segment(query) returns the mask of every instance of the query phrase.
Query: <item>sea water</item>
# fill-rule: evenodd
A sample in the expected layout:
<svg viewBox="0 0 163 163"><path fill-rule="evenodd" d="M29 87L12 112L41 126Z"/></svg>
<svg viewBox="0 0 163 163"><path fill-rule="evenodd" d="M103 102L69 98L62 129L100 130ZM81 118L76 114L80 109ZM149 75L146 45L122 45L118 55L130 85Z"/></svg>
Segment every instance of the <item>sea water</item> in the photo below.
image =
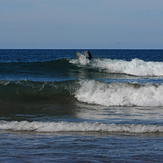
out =
<svg viewBox="0 0 163 163"><path fill-rule="evenodd" d="M0 162L119 162L163 162L163 50L103 50L89 49L93 56L92 60L85 59L80 61L76 55L76 51L81 53L87 49L59 50L18 50L0 50Z"/></svg>

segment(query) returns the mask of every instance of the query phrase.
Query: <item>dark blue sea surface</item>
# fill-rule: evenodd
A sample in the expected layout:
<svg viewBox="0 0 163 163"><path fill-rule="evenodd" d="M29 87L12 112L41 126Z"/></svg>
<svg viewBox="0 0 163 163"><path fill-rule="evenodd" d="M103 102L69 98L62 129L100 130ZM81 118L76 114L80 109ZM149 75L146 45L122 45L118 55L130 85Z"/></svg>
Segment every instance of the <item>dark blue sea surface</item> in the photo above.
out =
<svg viewBox="0 0 163 163"><path fill-rule="evenodd" d="M0 154L0 162L163 162L163 80L163 50L111 50L89 49L93 57L90 61L86 55L82 53L88 49L48 50L38 50L16 49L6 50L0 49ZM83 54L83 59L78 59L76 52Z"/></svg>

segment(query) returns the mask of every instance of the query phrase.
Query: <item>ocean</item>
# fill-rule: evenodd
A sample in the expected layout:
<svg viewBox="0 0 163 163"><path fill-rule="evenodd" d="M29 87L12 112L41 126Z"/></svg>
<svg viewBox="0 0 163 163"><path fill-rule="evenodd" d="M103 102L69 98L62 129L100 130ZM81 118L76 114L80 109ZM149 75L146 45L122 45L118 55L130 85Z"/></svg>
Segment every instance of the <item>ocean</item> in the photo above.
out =
<svg viewBox="0 0 163 163"><path fill-rule="evenodd" d="M102 162L119 163L127 163L132 162L137 163L150 162L163 162L163 50L119 50L89 49L93 56L92 60L85 59L81 60L77 58L76 53L85 51L88 49L81 49L55 50L51 49L47 50L21 49L5 50L1 49L0 52L0 162L7 163L13 162L17 163L28 162L34 163L38 162L81 163L98 163Z"/></svg>

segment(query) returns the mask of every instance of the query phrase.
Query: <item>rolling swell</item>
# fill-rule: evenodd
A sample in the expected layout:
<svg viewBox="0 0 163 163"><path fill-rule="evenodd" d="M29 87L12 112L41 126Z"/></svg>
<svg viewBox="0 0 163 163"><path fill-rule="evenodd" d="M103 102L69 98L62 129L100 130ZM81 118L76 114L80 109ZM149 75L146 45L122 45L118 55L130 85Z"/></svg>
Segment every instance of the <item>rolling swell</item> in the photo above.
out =
<svg viewBox="0 0 163 163"><path fill-rule="evenodd" d="M62 58L64 59L60 59L52 61L36 62L15 62L5 63L1 63L1 73L6 73L11 72L15 73L26 72L28 73L29 72L39 73L47 71L55 71L57 68L58 70L62 68L64 71L68 66L69 68L69 64L68 59L66 59Z"/></svg>
<svg viewBox="0 0 163 163"><path fill-rule="evenodd" d="M91 77L91 78L103 75L102 73L97 70L92 68L89 66L84 66L79 63L80 64L72 64L70 61L73 59L61 58L63 59L58 59L53 61L35 62L29 62L25 63L21 62L3 63L1 63L1 67L0 70L1 76L0 80L23 80L25 79L33 81L62 81L66 79L67 80L75 80L79 78L87 78ZM78 61L78 59L75 60Z"/></svg>
<svg viewBox="0 0 163 163"><path fill-rule="evenodd" d="M82 61L78 59L61 58L63 59L52 60L54 61L32 62L19 62L1 63L0 73L7 76L13 75L14 76L18 75L24 77L24 79L28 79L28 75L33 76L33 78L36 78L40 76L42 77L51 78L55 77L56 78L63 78L67 77L71 80L75 78L89 78L89 77L93 78L100 77L98 78L108 77L112 78L113 77L108 75L113 74L117 74L116 78L119 77L125 77L125 75L143 77L141 76L148 77L156 77L163 76L163 63L161 62L148 62L138 59L132 59L131 61L119 60L114 60L106 58L94 58L90 61L88 60L84 60Z"/></svg>
<svg viewBox="0 0 163 163"><path fill-rule="evenodd" d="M14 101L23 102L28 101L26 102L45 101L61 102L65 102L71 99L74 92L77 87L76 81L55 82L35 82L26 80L22 80L20 81L0 81L0 101L10 101L10 102Z"/></svg>

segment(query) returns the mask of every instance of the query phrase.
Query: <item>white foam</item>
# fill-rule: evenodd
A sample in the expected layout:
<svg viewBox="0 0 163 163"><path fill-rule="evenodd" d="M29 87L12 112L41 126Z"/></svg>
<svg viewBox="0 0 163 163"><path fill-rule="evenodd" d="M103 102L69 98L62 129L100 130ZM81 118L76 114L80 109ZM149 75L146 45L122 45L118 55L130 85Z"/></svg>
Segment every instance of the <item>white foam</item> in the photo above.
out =
<svg viewBox="0 0 163 163"><path fill-rule="evenodd" d="M84 66L90 63L90 60L85 57L87 56L81 55L84 56L80 59L71 59L69 62L76 65L80 66Z"/></svg>
<svg viewBox="0 0 163 163"><path fill-rule="evenodd" d="M0 129L3 130L23 131L27 131L44 132L51 132L49 133L58 132L120 132L139 133L146 133L163 132L163 126L155 125L148 125L136 124L138 125L132 124L113 124L93 123L89 123L85 122L81 123L69 122L34 122L20 121L22 122L13 121L9 122L5 121L0 121Z"/></svg>
<svg viewBox="0 0 163 163"><path fill-rule="evenodd" d="M84 102L91 104L97 104L107 106L163 106L163 84L158 85L150 84L140 84L120 83L112 83L108 84L103 82L92 80L81 80L80 83L81 87L75 92L75 96L79 101Z"/></svg>
<svg viewBox="0 0 163 163"><path fill-rule="evenodd" d="M103 71L109 73L119 73L132 75L139 76L163 76L163 62L146 62L142 60L138 59L133 59L130 61L119 60L103 59L93 59L90 63L90 65L94 68L99 69L99 71Z"/></svg>

